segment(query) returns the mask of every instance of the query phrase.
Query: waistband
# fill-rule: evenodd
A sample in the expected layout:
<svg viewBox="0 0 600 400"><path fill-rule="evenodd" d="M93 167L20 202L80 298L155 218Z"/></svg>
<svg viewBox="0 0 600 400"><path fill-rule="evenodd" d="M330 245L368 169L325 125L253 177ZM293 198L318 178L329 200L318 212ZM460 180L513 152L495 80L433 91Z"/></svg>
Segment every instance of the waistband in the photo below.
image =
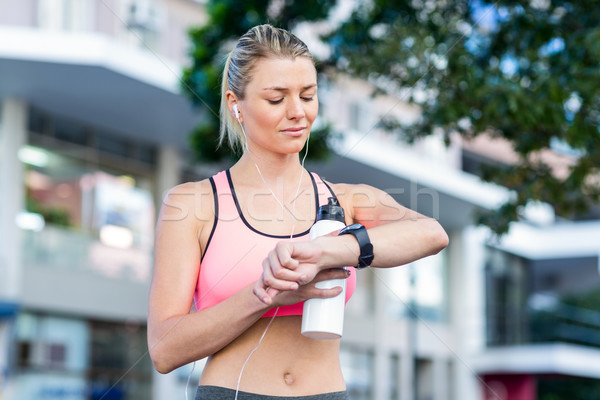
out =
<svg viewBox="0 0 600 400"><path fill-rule="evenodd" d="M264 395L240 391L239 390L237 399L240 400L349 400L349 396L347 391L332 392L314 395L302 396L278 396ZM215 386L206 386L198 386L195 397L195 400L233 400L235 397L235 390L233 389Z"/></svg>

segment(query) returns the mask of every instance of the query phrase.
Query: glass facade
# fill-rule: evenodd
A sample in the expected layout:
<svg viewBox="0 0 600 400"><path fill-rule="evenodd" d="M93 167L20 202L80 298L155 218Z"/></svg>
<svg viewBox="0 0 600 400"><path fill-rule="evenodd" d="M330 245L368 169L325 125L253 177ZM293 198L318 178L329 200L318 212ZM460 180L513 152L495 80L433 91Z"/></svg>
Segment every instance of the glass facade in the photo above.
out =
<svg viewBox="0 0 600 400"><path fill-rule="evenodd" d="M538 343L561 342L600 347L600 278L598 257L586 257L534 260L530 260L507 253L497 249L487 248L486 277L487 339L488 345L511 345L527 343Z"/></svg>
<svg viewBox="0 0 600 400"><path fill-rule="evenodd" d="M23 255L25 265L47 266L55 268L85 268L107 277L142 282L149 282L155 218L154 191L154 176L141 170L154 166L153 148L137 143L130 142L73 121L48 115L34 109L30 114L29 127L31 131L30 145L21 149L19 156L25 167L26 207L29 219L36 217L40 224L26 226Z"/></svg>
<svg viewBox="0 0 600 400"><path fill-rule="evenodd" d="M487 341L489 345L504 345L522 343L526 342L526 306L527 289L526 280L526 260L496 249L488 248L486 256L485 274L486 280L486 295Z"/></svg>
<svg viewBox="0 0 600 400"><path fill-rule="evenodd" d="M20 400L52 399L84 400L103 399L139 400L152 398L152 366L147 349L144 309L133 312L135 307L128 307L132 316L112 317L102 314L102 304L93 304L89 297L101 282L113 282L121 292L109 294L127 301L128 288L144 292L151 278L155 217L155 170L156 148L73 120L32 109L29 115L29 142L17 152L24 169L25 209L16 219L23 232L22 261L24 270L37 272L52 271L53 276L68 276L71 281L52 288L62 295L47 294L44 303L23 308L16 318L12 364L14 368L14 390ZM82 313L73 313L61 308L61 301L86 303ZM79 287L80 282L89 286Z"/></svg>
<svg viewBox="0 0 600 400"><path fill-rule="evenodd" d="M91 399L114 398L133 400L141 400L151 398L151 384L152 366L147 348L146 333L146 327L139 324L131 323L122 324L100 321L90 321L90 359L88 373L88 382L90 386Z"/></svg>
<svg viewBox="0 0 600 400"><path fill-rule="evenodd" d="M31 313L27 312L19 314L16 324L16 383L19 400L57 399L87 400L94 399L150 399L151 387L151 365L147 352L145 326L135 323L116 323L95 321Z"/></svg>
<svg viewBox="0 0 600 400"><path fill-rule="evenodd" d="M537 395L539 400L570 399L595 399L600 398L600 380L594 379L581 378L561 376L558 377L548 376L537 377Z"/></svg>

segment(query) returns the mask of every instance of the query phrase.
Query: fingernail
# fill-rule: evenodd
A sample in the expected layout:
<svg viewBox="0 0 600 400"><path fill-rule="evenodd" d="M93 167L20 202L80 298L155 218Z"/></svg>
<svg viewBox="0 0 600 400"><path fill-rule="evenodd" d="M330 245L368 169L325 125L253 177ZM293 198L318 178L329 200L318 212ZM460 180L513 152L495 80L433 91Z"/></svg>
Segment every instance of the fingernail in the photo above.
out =
<svg viewBox="0 0 600 400"><path fill-rule="evenodd" d="M299 287L297 283L292 283L290 286L291 290L295 290L299 288L297 287Z"/></svg>

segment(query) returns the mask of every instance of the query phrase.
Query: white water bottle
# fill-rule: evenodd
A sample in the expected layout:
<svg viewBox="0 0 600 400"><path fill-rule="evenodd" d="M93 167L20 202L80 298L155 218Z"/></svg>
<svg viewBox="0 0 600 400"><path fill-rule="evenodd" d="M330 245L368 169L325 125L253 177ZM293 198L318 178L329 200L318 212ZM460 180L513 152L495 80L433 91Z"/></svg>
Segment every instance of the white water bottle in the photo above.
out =
<svg viewBox="0 0 600 400"><path fill-rule="evenodd" d="M312 298L304 302L303 311L301 332L304 336L321 339L336 339L342 337L346 291L346 279L333 279L317 282L315 286L321 289L328 289L336 287L342 287L343 289L341 293L334 297L328 298ZM316 223L312 226L309 236L311 240L317 237L327 234L345 227L344 209L338 204L336 197L329 197L327 205L319 207L317 219Z"/></svg>

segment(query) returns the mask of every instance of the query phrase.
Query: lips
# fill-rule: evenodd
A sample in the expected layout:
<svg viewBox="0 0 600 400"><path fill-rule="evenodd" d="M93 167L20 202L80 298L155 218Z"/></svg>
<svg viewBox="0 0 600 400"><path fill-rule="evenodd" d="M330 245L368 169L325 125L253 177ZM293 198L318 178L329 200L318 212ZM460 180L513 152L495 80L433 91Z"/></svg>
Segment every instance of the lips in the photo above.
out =
<svg viewBox="0 0 600 400"><path fill-rule="evenodd" d="M284 133L291 136L301 136L304 132L306 129L307 128L303 126L301 127L296 127L288 128L281 131Z"/></svg>

